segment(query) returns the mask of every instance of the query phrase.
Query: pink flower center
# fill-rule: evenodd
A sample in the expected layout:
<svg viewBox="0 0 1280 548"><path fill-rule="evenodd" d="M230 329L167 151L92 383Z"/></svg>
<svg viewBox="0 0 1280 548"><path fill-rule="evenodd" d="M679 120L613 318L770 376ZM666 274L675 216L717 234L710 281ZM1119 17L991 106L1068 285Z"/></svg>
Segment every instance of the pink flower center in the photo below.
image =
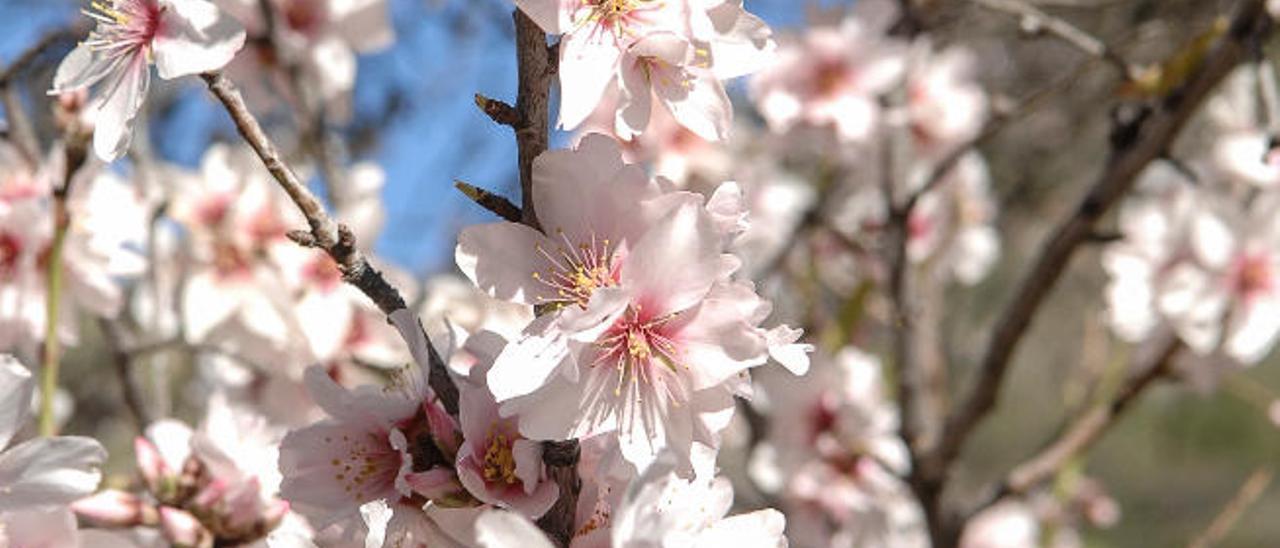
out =
<svg viewBox="0 0 1280 548"><path fill-rule="evenodd" d="M1273 270L1269 256L1264 253L1254 253L1245 255L1237 259L1235 281L1235 287L1237 292L1246 298L1250 298L1262 294L1271 292L1274 288L1273 279Z"/></svg>
<svg viewBox="0 0 1280 548"><path fill-rule="evenodd" d="M595 26L594 32L608 32L613 34L615 40L620 43L626 40L637 37L641 34L632 28L645 22L644 12L659 9L663 6L662 0L580 0L579 14L586 12L585 16L580 19L579 26L591 24Z"/></svg>
<svg viewBox="0 0 1280 548"><path fill-rule="evenodd" d="M307 263L304 269L304 278L309 282L321 288L328 290L335 288L341 283L342 274L338 267L337 263L328 255L318 254L314 259Z"/></svg>
<svg viewBox="0 0 1280 548"><path fill-rule="evenodd" d="M280 8L281 13L288 27L304 35L313 35L319 32L328 18L327 3L314 0L286 0Z"/></svg>
<svg viewBox="0 0 1280 548"><path fill-rule="evenodd" d="M245 276L249 275L250 269L248 259L240 249L232 244L224 242L216 242L214 246L214 267L219 276L226 278Z"/></svg>
<svg viewBox="0 0 1280 548"><path fill-rule="evenodd" d="M684 366L679 348L669 325L677 314L670 314L656 318L646 313L639 304L632 304L623 315L605 333L596 343L601 350L593 365L612 364L619 373L614 395L620 395L624 382L629 378L634 382L642 382L650 386L659 385L657 376L664 371L674 373ZM663 366L657 367L655 362Z"/></svg>
<svg viewBox="0 0 1280 548"><path fill-rule="evenodd" d="M196 208L195 214L197 222L209 227L215 227L223 222L230 208L232 196L228 194L218 194L202 200Z"/></svg>
<svg viewBox="0 0 1280 548"><path fill-rule="evenodd" d="M16 270L19 257L22 251L22 242L15 235L8 233L0 233L0 280L8 279L12 277Z"/></svg>
<svg viewBox="0 0 1280 548"><path fill-rule="evenodd" d="M821 60L815 69L812 79L813 92L818 98L830 99L839 95L847 86L852 77L849 67L842 61L837 59Z"/></svg>
<svg viewBox="0 0 1280 548"><path fill-rule="evenodd" d="M574 245L561 230L556 230L563 243L550 250L538 243L536 250L545 258L549 266L545 272L533 272L532 277L554 291L557 297L548 301L552 303L575 304L585 308L595 290L604 287L617 286L616 273L612 267L611 242L607 239L597 239L593 233L588 243Z"/></svg>
<svg viewBox="0 0 1280 548"><path fill-rule="evenodd" d="M811 407L809 413L810 443L812 443L822 435L830 433L834 428L837 420L836 409L837 404L831 394L824 392L818 399L817 403Z"/></svg>
<svg viewBox="0 0 1280 548"><path fill-rule="evenodd" d="M97 22L98 24L85 43L92 48L112 57L123 55L133 55L148 46L160 31L163 8L154 0L115 0L111 2L104 0L94 0L83 13Z"/></svg>

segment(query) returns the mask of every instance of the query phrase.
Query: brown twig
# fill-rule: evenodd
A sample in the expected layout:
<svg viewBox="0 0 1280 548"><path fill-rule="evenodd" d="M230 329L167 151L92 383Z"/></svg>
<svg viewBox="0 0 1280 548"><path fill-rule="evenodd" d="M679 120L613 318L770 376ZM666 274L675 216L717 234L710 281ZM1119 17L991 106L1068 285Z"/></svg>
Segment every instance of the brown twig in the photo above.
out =
<svg viewBox="0 0 1280 548"><path fill-rule="evenodd" d="M356 245L355 237L348 228L335 222L326 212L320 201L281 158L275 146L246 106L240 93L231 82L218 72L201 75L210 90L227 110L241 135L259 157L268 171L284 190L306 218L309 228L299 242L325 251L338 265L345 281L359 289L375 303L383 313L389 315L394 311L406 308L406 303L400 293L372 266ZM445 364L432 345L428 343L429 357L429 382L447 411L456 416L458 409L458 392Z"/></svg>
<svg viewBox="0 0 1280 548"><path fill-rule="evenodd" d="M76 40L86 32L83 26L76 25L53 30L43 35L33 44L21 52L9 63L0 69L0 98L5 110L9 136L23 160L34 170L39 163L39 144L31 122L13 84L19 74L25 70L48 49L65 41Z"/></svg>
<svg viewBox="0 0 1280 548"><path fill-rule="evenodd" d="M999 317L967 395L948 421L939 445L927 463L927 475L943 477L969 435L995 406L1012 356L1040 306L1064 271L1075 252L1093 231L1094 224L1133 186L1136 176L1152 161L1164 153L1199 106L1225 76L1243 59L1251 44L1270 31L1271 22L1263 11L1263 0L1243 0L1233 19L1230 29L1182 86L1153 106L1151 112L1117 128L1108 160L1098 179L1076 208L1059 224Z"/></svg>
<svg viewBox="0 0 1280 548"><path fill-rule="evenodd" d="M476 92L474 96L475 105L493 121L498 124L510 127L514 129L518 129L521 123L521 115L514 107L502 101L490 98Z"/></svg>
<svg viewBox="0 0 1280 548"><path fill-rule="evenodd" d="M506 198L502 196L472 185L460 180L455 180L455 187L467 197L482 207L497 215L504 220L515 223L521 223L521 210Z"/></svg>
<svg viewBox="0 0 1280 548"><path fill-rule="evenodd" d="M518 73L518 94L515 108L518 115L518 125L514 126L518 149L520 178L522 195L521 207L523 223L535 228L539 227L532 191L532 167L535 159L548 149L549 132L549 97L551 80L556 71L556 52L547 46L547 36L535 22L517 8L513 14L515 24Z"/></svg>
<svg viewBox="0 0 1280 548"><path fill-rule="evenodd" d="M1022 0L970 0L974 3L988 9L1020 17L1024 29L1031 33L1046 32L1053 35L1086 54L1104 61L1115 68L1127 79L1132 80L1137 78L1136 70L1105 42L1062 19L1053 16Z"/></svg>
<svg viewBox="0 0 1280 548"><path fill-rule="evenodd" d="M1230 532L1249 508L1257 501L1272 483L1275 473L1269 466L1263 465L1254 471L1241 486L1235 495L1211 523L1208 529L1195 538L1188 546L1192 548L1209 548L1220 543Z"/></svg>
<svg viewBox="0 0 1280 548"><path fill-rule="evenodd" d="M1135 372L1108 401L1089 408L1064 424L1055 435L1032 457L1009 472L999 485L988 489L980 504L968 514L975 515L1005 497L1025 495L1032 489L1053 478L1067 463L1088 451L1112 427L1140 396L1158 380L1170 374L1172 360L1184 346L1173 333L1163 333L1157 339L1152 351L1130 369Z"/></svg>

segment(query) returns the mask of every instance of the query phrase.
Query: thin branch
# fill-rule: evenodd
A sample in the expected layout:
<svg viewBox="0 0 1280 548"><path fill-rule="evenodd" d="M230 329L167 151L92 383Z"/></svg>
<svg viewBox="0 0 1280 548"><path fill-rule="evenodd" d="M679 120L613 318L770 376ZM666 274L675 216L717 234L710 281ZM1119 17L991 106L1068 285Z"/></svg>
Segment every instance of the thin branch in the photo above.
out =
<svg viewBox="0 0 1280 548"><path fill-rule="evenodd" d="M138 432L143 432L152 421L152 417L147 409L131 370L132 358L131 354L125 350L125 342L127 338L121 326L118 322L105 318L98 318L98 324L103 336L105 345L111 357L112 363L119 381L124 404L129 411Z"/></svg>
<svg viewBox="0 0 1280 548"><path fill-rule="evenodd" d="M394 311L407 308L402 295L369 263L357 246L354 236L348 228L335 222L325 211L323 205L281 158L275 146L246 106L240 93L231 82L219 73L204 73L202 77L215 97L221 102L231 117L241 135L257 154L267 169L303 214L309 226L306 244L325 251L338 265L345 281L359 289L375 303L384 314L389 315ZM458 409L458 392L445 364L432 345L428 343L429 357L429 383L447 411L456 416Z"/></svg>
<svg viewBox="0 0 1280 548"><path fill-rule="evenodd" d="M276 11L270 0L258 0L258 8L264 22L264 34L255 38L270 49L278 60L292 96L303 146L314 158L319 168L328 199L339 211L347 200L344 192L350 191L346 174L337 158L342 155L342 146L329 129L327 106L309 90L303 79L303 69L296 57L283 49L284 40Z"/></svg>
<svg viewBox="0 0 1280 548"><path fill-rule="evenodd" d="M14 85L17 76L26 69L47 50L63 42L75 40L85 33L84 27L77 25L53 30L43 35L33 44L18 54L11 62L0 69L0 100L5 110L9 136L21 156L28 166L34 169L39 163L39 144L33 127Z"/></svg>
<svg viewBox="0 0 1280 548"><path fill-rule="evenodd" d="M455 180L455 187L467 197L482 207L497 215L504 220L515 223L521 223L521 210L506 198L502 196L472 185L460 180Z"/></svg>
<svg viewBox="0 0 1280 548"><path fill-rule="evenodd" d="M64 41L72 41L80 39L87 30L83 25L74 25L53 30L43 35L33 44L21 52L10 62L0 69L0 85L6 85L10 83L16 78L17 74L25 70L43 53L50 48Z"/></svg>
<svg viewBox="0 0 1280 548"><path fill-rule="evenodd" d="M1091 407L1064 424L1057 435L1048 442L1032 457L1009 472L999 485L988 489L983 502L969 514L974 515L1005 497L1024 495L1034 488L1051 479L1069 462L1091 449L1109 429L1113 427L1138 398L1158 380L1171 374L1171 361L1184 346L1173 333L1164 333L1158 338L1153 351L1130 368L1133 374L1108 401Z"/></svg>
<svg viewBox="0 0 1280 548"><path fill-rule="evenodd" d="M1265 465L1255 470L1241 486L1235 495L1211 523L1208 529L1198 536L1189 544L1189 548L1209 548L1218 544L1233 530L1239 520L1254 503L1262 496L1273 481L1275 473L1269 466Z"/></svg>
<svg viewBox="0 0 1280 548"><path fill-rule="evenodd" d="M1086 54L1104 61L1115 68L1126 78L1130 80L1136 79L1136 70L1105 42L1062 19L1053 16L1022 0L969 0L984 8L1020 17L1023 28L1031 33L1046 32L1053 35Z"/></svg>
<svg viewBox="0 0 1280 548"><path fill-rule="evenodd" d="M498 124L510 127L514 129L518 128L521 123L521 115L514 107L502 101L490 98L476 92L474 96L475 105L493 121Z"/></svg>
<svg viewBox="0 0 1280 548"><path fill-rule="evenodd" d="M928 474L942 478L970 434L997 403L1010 360L1040 306L1063 273L1075 252L1088 238L1098 220L1131 189L1138 174L1153 160L1163 155L1185 124L1217 85L1245 56L1251 44L1270 31L1271 21L1263 11L1264 0L1243 0L1229 30L1182 86L1151 107L1151 111L1117 128L1113 135L1111 153L1100 177L1074 210L1057 226L1031 269L1017 287L1011 300L999 317L967 396L948 421L939 445L928 463Z"/></svg>

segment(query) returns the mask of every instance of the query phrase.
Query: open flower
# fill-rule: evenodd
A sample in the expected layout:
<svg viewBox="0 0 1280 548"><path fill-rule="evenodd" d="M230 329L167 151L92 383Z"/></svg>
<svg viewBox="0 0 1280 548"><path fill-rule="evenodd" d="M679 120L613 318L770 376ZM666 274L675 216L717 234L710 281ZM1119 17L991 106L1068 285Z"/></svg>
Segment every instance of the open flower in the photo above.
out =
<svg viewBox="0 0 1280 548"><path fill-rule="evenodd" d="M770 304L757 296L752 284L729 279L740 260L723 252L740 227L741 193L734 184L725 184L704 204L700 194L671 190L667 180L650 181L635 166L623 165L617 145L607 137L587 136L576 151L549 152L535 160L533 189L546 235L512 222L469 227L460 237L457 255L461 268L479 286L497 297L548 305L557 309L532 321L521 338L506 347L488 374L488 383L505 416L518 415L521 433L533 439L569 439L616 431L626 459L642 469L665 447L684 457L685 472L693 442L716 446L716 433L723 428L746 369L763 364L772 355L798 373L808 367L803 347L794 343L800 332L781 327L768 332L758 326L770 312Z"/></svg>
<svg viewBox="0 0 1280 548"><path fill-rule="evenodd" d="M312 398L327 413L329 418L287 434L280 447L281 495L319 531L334 526L350 539L384 539L389 546L410 539L432 545L439 529L423 509L466 504L468 499L452 468L461 442L456 422L444 412L427 383L425 371L412 365L388 388L364 385L350 391L337 385L321 367L308 368L305 379ZM404 310L391 317L402 333L411 339L415 358L425 351L426 342L419 329L416 317Z"/></svg>
<svg viewBox="0 0 1280 548"><path fill-rule="evenodd" d="M799 123L822 127L832 127L844 141L863 141L870 137L881 117L878 98L898 82L904 73L907 46L900 41L889 37L887 31L896 19L896 7L883 0L862 0L839 28L813 28L800 38L780 45L778 62L753 78L751 90L753 99L771 129L778 132L786 132Z"/></svg>
<svg viewBox="0 0 1280 548"><path fill-rule="evenodd" d="M559 70L561 89L560 125L568 130L579 126L611 91L621 88L626 96L616 117L620 135L642 134L648 124L651 96L655 94L681 124L709 141L725 139L732 110L720 80L751 74L766 64L774 46L769 28L761 20L743 10L741 0L710 2L695 0L650 1L644 0L591 0L576 2L557 0L516 0L515 4L548 33L561 34Z"/></svg>
<svg viewBox="0 0 1280 548"><path fill-rule="evenodd" d="M150 77L150 65L154 60L161 78L170 79L219 69L228 62L243 45L245 36L243 29L206 0L98 0L85 13L96 21L96 27L89 37L66 57L57 70L51 93L60 93L86 88L105 81L103 100L98 108L94 138L94 150L105 162L120 157L129 144L132 124L145 98Z"/></svg>
<svg viewBox="0 0 1280 548"><path fill-rule="evenodd" d="M470 336L467 345L470 354L478 360L469 373L469 382L460 383L461 398L459 419L465 440L458 451L457 469L459 478L470 493L483 502L510 508L535 520L546 512L557 499L558 491L556 484L548 479L542 460L541 443L526 439L519 432L516 419L500 417L498 404L488 390L485 378L493 361L506 343L498 334L481 332Z"/></svg>

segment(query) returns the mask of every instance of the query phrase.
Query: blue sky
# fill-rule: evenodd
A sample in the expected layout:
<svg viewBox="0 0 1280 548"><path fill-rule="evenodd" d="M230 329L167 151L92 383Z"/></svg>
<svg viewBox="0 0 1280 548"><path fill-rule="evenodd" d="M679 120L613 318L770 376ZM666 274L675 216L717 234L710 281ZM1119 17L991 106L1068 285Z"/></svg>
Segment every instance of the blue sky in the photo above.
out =
<svg viewBox="0 0 1280 548"><path fill-rule="evenodd" d="M398 40L392 48L360 59L354 102L354 120L366 122L386 117L375 146L356 159L377 161L389 175L383 197L388 211L387 229L377 244L379 254L417 273L450 268L454 235L461 226L491 219L452 188L455 178L511 195L515 186L515 141L508 129L493 124L473 107L473 92L512 101L516 84L510 13L504 0L389 0ZM229 121L193 78L188 80L173 108L150 119L154 149L167 161L194 167L210 139L233 137ZM0 60L8 60L44 33L77 17L78 2L67 0L0 0ZM803 2L799 0L746 0L746 7L780 29L803 24Z"/></svg>

